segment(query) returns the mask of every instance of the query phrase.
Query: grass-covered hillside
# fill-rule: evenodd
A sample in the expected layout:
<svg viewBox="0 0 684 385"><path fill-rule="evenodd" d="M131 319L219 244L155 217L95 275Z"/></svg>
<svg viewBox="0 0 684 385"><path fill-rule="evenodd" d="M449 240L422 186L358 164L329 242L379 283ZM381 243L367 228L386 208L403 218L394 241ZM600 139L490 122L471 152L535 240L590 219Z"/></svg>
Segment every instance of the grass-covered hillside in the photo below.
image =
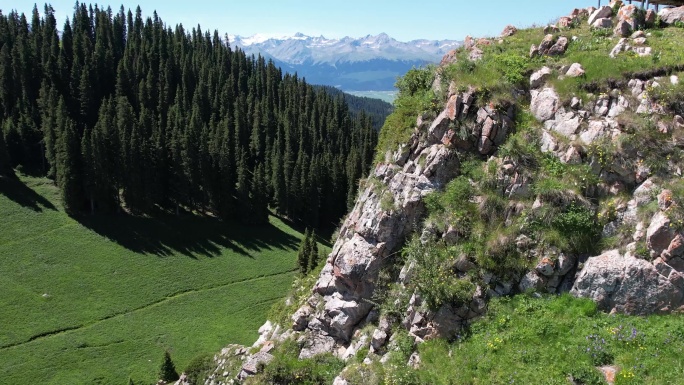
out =
<svg viewBox="0 0 684 385"><path fill-rule="evenodd" d="M400 92L381 132L375 160L377 165L347 222L355 237L340 238L332 268L322 273L313 295L300 295L295 322L309 325L294 342L286 341L275 352L273 361L253 379L254 383L287 384L331 383L337 377L335 384L568 384L684 384L684 319L681 308L683 247L672 240L683 236L684 102L684 23L665 24L655 18L621 37L612 28L590 28L586 11L562 27L520 29L503 38L467 39L464 47L449 54L439 66L411 70L396 83ZM400 240L388 236L392 216L417 219L411 234ZM386 260L356 257L378 239L398 247L387 252ZM382 264L373 278L344 272ZM386 221L381 225L364 227L368 210ZM607 10L605 21L620 26L618 6ZM357 318L347 334L338 332L357 311L370 316ZM358 287L373 283L373 295L358 294L344 286ZM323 353L309 360L297 360L299 349L306 358L314 348ZM373 304L372 310L356 305L346 298ZM635 19L645 18L645 11L633 8ZM333 343L326 340L325 332L340 335ZM422 206L406 197L420 195ZM539 113L545 100L548 114ZM312 316L303 316L310 304ZM665 234L659 247L658 232ZM325 286L330 279L339 286Z"/></svg>
<svg viewBox="0 0 684 385"><path fill-rule="evenodd" d="M477 39L474 43L483 54L480 60L471 60L469 50L462 48L456 50L452 63L437 68L431 67L410 70L397 84L400 92L395 102L395 113L388 118L380 134L376 159L382 161L388 150L394 151L399 144L405 143L413 132L418 114L434 117L443 107L444 99L452 80L460 90L466 90L470 86L474 87L481 103L492 103L499 106L502 102L516 102L529 88L529 77L535 71L546 65L555 70L551 83L568 105L573 95L582 98L585 104L616 88L625 87L629 79L636 77L645 78L677 74L684 70L684 52L681 48L684 41L684 30L682 26L645 28L646 46L651 48L651 55L640 56L633 52L622 52L614 59L608 55L621 38L613 35L613 29L597 29L589 26L585 19L580 19L568 28L553 32L554 40L563 35L570 40L565 54L557 56L540 55L530 58L530 46L539 45L545 36L544 28L538 27L518 30L514 35L501 39ZM579 62L586 72L583 76L558 78L561 73L556 69ZM437 73L441 87L437 91L432 87ZM671 96L682 95L681 86L680 91ZM515 88L523 93L515 93Z"/></svg>
<svg viewBox="0 0 684 385"><path fill-rule="evenodd" d="M1 384L126 384L131 377L136 383L155 383L164 351L169 351L179 372L197 355L212 354L228 343L252 344L269 308L287 292L296 270L296 251L302 235L272 216L268 225L252 227L220 222L215 219L189 216L150 218L120 215L69 218L63 211L57 189L51 181L42 178L20 177L21 181L0 180L0 368Z"/></svg>

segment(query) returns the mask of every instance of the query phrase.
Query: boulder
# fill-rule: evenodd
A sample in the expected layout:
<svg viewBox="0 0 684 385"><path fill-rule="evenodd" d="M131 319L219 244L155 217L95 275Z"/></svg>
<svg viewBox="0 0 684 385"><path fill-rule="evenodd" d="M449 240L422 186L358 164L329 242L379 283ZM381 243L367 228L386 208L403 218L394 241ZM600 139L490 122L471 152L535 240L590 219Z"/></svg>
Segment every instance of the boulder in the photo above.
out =
<svg viewBox="0 0 684 385"><path fill-rule="evenodd" d="M531 91L532 98L530 107L533 115L538 121L543 122L552 118L555 114L559 107L560 102L557 94L553 88L545 88L540 91L534 90Z"/></svg>
<svg viewBox="0 0 684 385"><path fill-rule="evenodd" d="M667 250L663 254L668 261L673 258L679 257L681 258L684 254L684 236L681 234L676 234L674 238L670 243ZM678 269L680 272L684 269Z"/></svg>
<svg viewBox="0 0 684 385"><path fill-rule="evenodd" d="M626 37L630 35L632 31L632 27L631 26L628 22L624 20L620 20L617 24L614 29L614 34L617 36L622 37Z"/></svg>
<svg viewBox="0 0 684 385"><path fill-rule="evenodd" d="M551 152L555 152L558 148L558 143L554 136L552 135L547 131L543 131L540 145L541 143L541 151L545 153Z"/></svg>
<svg viewBox="0 0 684 385"><path fill-rule="evenodd" d="M441 112L434 120L428 129L428 133L430 136L431 143L437 143L441 141L448 128L450 122L448 109Z"/></svg>
<svg viewBox="0 0 684 385"><path fill-rule="evenodd" d="M566 76L573 77L579 77L584 75L585 71L580 63L573 63L570 67L565 74Z"/></svg>
<svg viewBox="0 0 684 385"><path fill-rule="evenodd" d="M414 273L415 273L416 263L415 261L410 261L405 264L402 268L399 275L398 280L402 284L406 285L410 282L413 277Z"/></svg>
<svg viewBox="0 0 684 385"><path fill-rule="evenodd" d="M609 6L603 6L598 9L597 9L592 13L590 15L588 19L588 24L592 26L594 26L595 22L600 19L608 18L609 19L612 15L613 9Z"/></svg>
<svg viewBox="0 0 684 385"><path fill-rule="evenodd" d="M673 201L673 193L672 191L668 189L664 189L658 195L657 199L660 210L665 211L672 205Z"/></svg>
<svg viewBox="0 0 684 385"><path fill-rule="evenodd" d="M539 276L536 272L530 271L522 278L518 286L518 287L521 292L534 291L538 291L543 290L545 286L545 282L543 278Z"/></svg>
<svg viewBox="0 0 684 385"><path fill-rule="evenodd" d="M582 159L581 154L578 149L574 146L569 146L567 151L560 158L561 162L568 164L580 164L582 163Z"/></svg>
<svg viewBox="0 0 684 385"><path fill-rule="evenodd" d="M342 360L347 360L352 357L356 355L359 350L365 347L368 347L368 338L369 338L367 334L361 334L360 338L356 341L353 341L341 356Z"/></svg>
<svg viewBox="0 0 684 385"><path fill-rule="evenodd" d="M385 344L387 340L388 334L384 331L376 328L372 335L371 344L371 345L374 350L375 351L379 351Z"/></svg>
<svg viewBox="0 0 684 385"><path fill-rule="evenodd" d="M513 35L518 31L516 27L512 25L507 25L503 30L501 33L501 37L508 37Z"/></svg>
<svg viewBox="0 0 684 385"><path fill-rule="evenodd" d="M544 27L543 32L545 34L551 34L560 32L560 29L554 24L552 25L548 25Z"/></svg>
<svg viewBox="0 0 684 385"><path fill-rule="evenodd" d="M547 53L547 54L552 56L556 56L564 54L567 49L569 42L567 38L568 37L560 36L553 46L550 47Z"/></svg>
<svg viewBox="0 0 684 385"><path fill-rule="evenodd" d="M574 19L571 17L567 16L563 16L562 18L561 16L556 24L558 27L559 28L569 28L572 24Z"/></svg>
<svg viewBox="0 0 684 385"><path fill-rule="evenodd" d="M533 73L530 77L530 88L535 89L541 87L545 82L551 74L552 72L550 68L545 66L539 70Z"/></svg>
<svg viewBox="0 0 684 385"><path fill-rule="evenodd" d="M469 56L469 60L473 61L474 62L481 60L484 55L484 51L477 47L473 47L470 51Z"/></svg>
<svg viewBox="0 0 684 385"><path fill-rule="evenodd" d="M636 38L633 38L632 41L635 45L645 45L646 43L646 38L644 37L640 37Z"/></svg>
<svg viewBox="0 0 684 385"><path fill-rule="evenodd" d="M242 366L242 370L238 377L243 379L249 376L253 375L257 373L261 365L267 364L274 359L274 356L268 353L262 352L258 352L249 358L246 363Z"/></svg>
<svg viewBox="0 0 684 385"><path fill-rule="evenodd" d="M650 47L645 47L642 46L638 47L632 47L632 51L636 53L639 57L650 56L652 52L652 48Z"/></svg>
<svg viewBox="0 0 684 385"><path fill-rule="evenodd" d="M554 271L555 265L554 261L547 257L543 257L539 262L535 268L536 271L540 274L548 277L553 275Z"/></svg>
<svg viewBox="0 0 684 385"><path fill-rule="evenodd" d="M647 27L654 27L657 20L657 16L656 12L652 9L648 9L646 12L644 19L644 22Z"/></svg>
<svg viewBox="0 0 684 385"><path fill-rule="evenodd" d="M627 25L623 28L627 28L630 32L638 29L644 27L644 21L642 15L638 11L637 5L633 5L629 4L631 5L626 5L620 8L618 12L618 24L623 23ZM627 36L626 34L621 36Z"/></svg>
<svg viewBox="0 0 684 385"><path fill-rule="evenodd" d="M674 24L677 22L684 22L684 6L673 8L665 8L661 10L658 14L660 18L661 22L669 25Z"/></svg>
<svg viewBox="0 0 684 385"><path fill-rule="evenodd" d="M472 36L468 35L467 35L464 40L464 41L463 45L464 49L469 50L474 47L476 43Z"/></svg>
<svg viewBox="0 0 684 385"><path fill-rule="evenodd" d="M456 62L457 58L457 51L458 50L454 49L445 54L441 60L440 62L440 66L445 66Z"/></svg>
<svg viewBox="0 0 684 385"><path fill-rule="evenodd" d="M313 310L307 303L301 307L293 314L291 318L293 322L292 326L293 330L298 331L303 331L307 327L309 319L313 311Z"/></svg>
<svg viewBox="0 0 684 385"><path fill-rule="evenodd" d="M458 119L460 113L460 109L462 101L460 94L453 94L449 99L446 106L447 116L451 121Z"/></svg>
<svg viewBox="0 0 684 385"><path fill-rule="evenodd" d="M312 332L305 336L302 340L303 345L299 355L299 359L304 359L311 358L318 355L333 352L335 345L335 340L333 337L317 332Z"/></svg>
<svg viewBox="0 0 684 385"><path fill-rule="evenodd" d="M621 38L617 44L614 47L609 54L609 57L614 58L616 58L618 54L629 49L629 46L626 38Z"/></svg>
<svg viewBox="0 0 684 385"><path fill-rule="evenodd" d="M454 245L458 242L461 237L461 235L457 228L456 228L451 225L449 225L448 230L443 233L442 238L444 242L448 245Z"/></svg>
<svg viewBox="0 0 684 385"><path fill-rule="evenodd" d="M477 268L477 267L474 263L469 260L467 256L463 255L459 257L454 266L457 270L461 272L466 273L473 270Z"/></svg>
<svg viewBox="0 0 684 385"><path fill-rule="evenodd" d="M594 28L603 29L613 28L613 24L612 19L608 18L601 18L597 19L591 26Z"/></svg>
<svg viewBox="0 0 684 385"><path fill-rule="evenodd" d="M577 132L581 125L580 116L572 110L567 110L563 107L560 107L553 116L553 120L549 120L544 123L547 130L552 130L570 138Z"/></svg>
<svg viewBox="0 0 684 385"><path fill-rule="evenodd" d="M538 46L534 44L532 44L529 51L529 57L532 58L540 54Z"/></svg>
<svg viewBox="0 0 684 385"><path fill-rule="evenodd" d="M641 30L637 31L636 31L630 35L630 38L633 39L641 38L645 38L646 36L645 32Z"/></svg>
<svg viewBox="0 0 684 385"><path fill-rule="evenodd" d="M646 233L647 244L652 253L656 256L660 256L661 253L668 248L670 244L675 237L676 233L672 228L670 219L662 212L657 212L653 217Z"/></svg>
<svg viewBox="0 0 684 385"><path fill-rule="evenodd" d="M617 250L612 250L588 259L573 286L571 290L572 294L578 297L590 298L598 304L600 309L607 311L615 311L628 314L642 315L675 309L682 304L682 290L674 285L665 277L658 273L654 265L642 259L638 259L629 254L623 255Z"/></svg>
<svg viewBox="0 0 684 385"><path fill-rule="evenodd" d="M543 55L547 54L549 50L554 44L554 36L551 34L547 34L544 38L540 44L538 48L539 53Z"/></svg>
<svg viewBox="0 0 684 385"><path fill-rule="evenodd" d="M589 13L588 13L587 9L581 8L575 8L570 14L569 18L577 18L588 17Z"/></svg>

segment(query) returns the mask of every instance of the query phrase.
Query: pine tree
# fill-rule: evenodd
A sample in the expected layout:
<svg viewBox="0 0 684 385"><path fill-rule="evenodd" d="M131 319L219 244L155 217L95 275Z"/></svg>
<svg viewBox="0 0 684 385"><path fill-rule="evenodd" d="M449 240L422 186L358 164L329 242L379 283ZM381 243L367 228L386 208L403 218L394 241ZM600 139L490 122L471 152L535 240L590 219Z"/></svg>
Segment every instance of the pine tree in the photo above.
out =
<svg viewBox="0 0 684 385"><path fill-rule="evenodd" d="M165 351L164 355L160 369L159 376L160 380L167 382L171 382L179 380L179 375L168 351Z"/></svg>
<svg viewBox="0 0 684 385"><path fill-rule="evenodd" d="M317 242L315 230L312 231L308 240L309 244L308 251L309 249L308 262L308 271L312 271L318 266L319 260L319 253L318 242Z"/></svg>
<svg viewBox="0 0 684 385"><path fill-rule="evenodd" d="M311 243L310 241L311 235L308 227L305 231L305 235L301 242L299 247L297 260L298 262L299 270L302 275L306 275L309 271L310 258L311 250Z"/></svg>

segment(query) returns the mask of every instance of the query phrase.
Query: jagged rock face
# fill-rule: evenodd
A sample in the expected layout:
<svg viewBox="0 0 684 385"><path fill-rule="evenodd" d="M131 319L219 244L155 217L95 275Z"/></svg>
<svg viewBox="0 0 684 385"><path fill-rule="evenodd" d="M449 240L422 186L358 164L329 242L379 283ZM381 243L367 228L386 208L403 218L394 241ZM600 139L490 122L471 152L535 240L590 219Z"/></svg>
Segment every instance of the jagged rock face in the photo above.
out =
<svg viewBox="0 0 684 385"><path fill-rule="evenodd" d="M354 328L365 319L373 305L369 300L373 294L378 273L393 253L398 251L407 236L415 230L425 213L423 198L458 175L459 163L454 153L455 149L469 149L486 155L492 152L502 143L513 126L512 109L504 110L489 106L474 109L474 89L458 93L452 85L446 108L427 126L419 117L417 127L428 127L423 131L417 129L409 144L387 156L387 162L378 165L371 175L371 179L362 190L354 207L342 225L339 236L314 288L314 296L293 315L293 328L307 331L301 357L307 357L325 351L338 350L338 344L346 345L351 339ZM468 122L468 139L462 139L449 124L458 119ZM448 331L451 327L437 319L434 323L439 329ZM382 339L380 333L375 336L376 344ZM321 300L324 305L316 306L311 303Z"/></svg>
<svg viewBox="0 0 684 385"><path fill-rule="evenodd" d="M424 213L422 197L433 191L445 168L459 166L449 156L449 152L442 143L423 148L416 147L411 153L403 168L396 163L379 165L374 172L375 182L363 190L354 208L342 226L339 237L313 291L325 299L325 307L313 315L315 322L309 322L309 330L314 324L318 329L312 334L318 334L310 345L331 351L334 344L332 337L342 341L348 341L355 325L364 319L373 305L367 301L371 297L378 273L390 254L396 251ZM300 309L299 314L306 314L305 310ZM308 355L313 349L306 349Z"/></svg>

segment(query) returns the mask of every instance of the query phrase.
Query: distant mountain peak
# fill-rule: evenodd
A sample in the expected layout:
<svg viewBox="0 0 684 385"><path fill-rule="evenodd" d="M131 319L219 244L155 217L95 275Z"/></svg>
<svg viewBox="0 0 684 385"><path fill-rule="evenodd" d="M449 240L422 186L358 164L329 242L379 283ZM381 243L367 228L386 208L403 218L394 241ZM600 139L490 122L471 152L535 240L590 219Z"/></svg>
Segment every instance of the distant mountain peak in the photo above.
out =
<svg viewBox="0 0 684 385"><path fill-rule="evenodd" d="M400 42L383 32L376 35L369 34L359 38L345 37L337 39L329 39L322 35L314 37L298 32L291 36L278 36L262 34L257 34L247 37L243 37L236 35L229 35L230 45L239 47L250 54L260 54L288 64L299 64L306 62L335 64L339 62L354 62L381 59L400 61L414 61L437 62L449 51L461 45L461 41L447 40L429 40L421 39L408 42Z"/></svg>
<svg viewBox="0 0 684 385"><path fill-rule="evenodd" d="M280 66L292 72L296 72L314 83L339 87L348 90L391 90L397 76L402 75L413 66L420 66L430 63L438 63L447 52L460 46L463 42L451 40L432 40L420 39L407 42L400 42L383 32L376 35L369 34L362 37L327 38L322 35L315 37L298 32L290 36L284 36L257 34L247 37L229 35L230 46L238 47L250 55L261 55L268 59L272 59Z"/></svg>

